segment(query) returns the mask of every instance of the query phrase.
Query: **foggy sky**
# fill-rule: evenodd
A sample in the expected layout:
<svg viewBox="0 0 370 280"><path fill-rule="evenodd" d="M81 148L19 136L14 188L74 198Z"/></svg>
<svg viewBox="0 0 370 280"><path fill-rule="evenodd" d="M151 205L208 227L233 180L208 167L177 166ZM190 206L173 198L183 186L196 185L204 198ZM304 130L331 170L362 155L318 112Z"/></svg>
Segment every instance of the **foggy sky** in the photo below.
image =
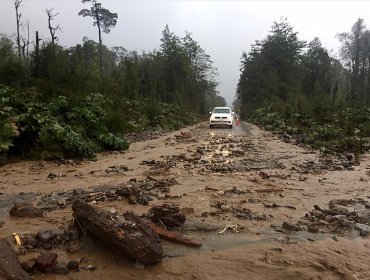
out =
<svg viewBox="0 0 370 280"><path fill-rule="evenodd" d="M274 21L278 21L282 17L287 17L290 24L298 34L300 40L310 41L315 37L319 37L323 45L334 55L338 54L339 42L335 37L337 33L348 31L359 17L363 18L366 24L370 24L370 1L238 1L158 1L101 0L104 7L118 14L118 21L116 26L109 35L103 34L103 43L108 46L124 46L127 50L150 51L159 48L162 31L167 23L171 31L180 37L184 36L186 31L192 32L192 36L211 57L219 72L217 80L220 84L218 90L230 106L235 95L235 89L239 76L240 58L243 51L248 52L255 41L264 39L268 34ZM23 0L21 10L23 22L30 21L31 37L37 29L44 40L50 40L50 36L47 26L46 8L52 8L60 14L54 19L54 24L60 24L63 32L56 32L60 44L68 47L82 42L83 37L98 41L97 29L92 26L92 19L78 16L79 10L90 7L88 3L82 4L80 0ZM16 33L16 25L14 5L14 0L0 0L0 33L12 34Z"/></svg>

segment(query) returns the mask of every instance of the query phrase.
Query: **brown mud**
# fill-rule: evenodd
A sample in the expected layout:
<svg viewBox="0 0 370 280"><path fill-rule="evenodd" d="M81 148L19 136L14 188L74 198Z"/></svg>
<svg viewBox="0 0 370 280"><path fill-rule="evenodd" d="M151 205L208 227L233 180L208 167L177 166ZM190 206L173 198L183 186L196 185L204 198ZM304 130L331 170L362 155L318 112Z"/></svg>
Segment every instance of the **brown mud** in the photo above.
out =
<svg viewBox="0 0 370 280"><path fill-rule="evenodd" d="M359 164L353 161L350 156L322 156L319 152L285 142L273 135L247 123L230 129L209 129L205 123L165 135L157 135L155 139L132 143L128 151L99 154L96 162L71 160L55 162L25 161L9 164L0 168L0 235L8 240L19 251L11 235L16 232L21 236L47 229L58 232L73 221L71 205L75 198L82 198L102 209L114 213L134 212L141 216L155 205L176 204L186 216L186 222L177 230L204 245L200 248L193 248L162 240L164 258L158 265L147 267L119 257L94 238L83 238L76 250L67 252L63 246L24 252L18 252L20 261L24 261L45 252L58 252L58 262L79 261L81 270L77 272L69 272L68 276L48 273L33 275L34 279L268 279L370 279L370 245L368 237L360 235L355 229L347 228L320 227L314 230L289 230L282 227L282 223L296 224L317 205L324 209L328 208L329 200L342 198L355 201L368 199L370 186L370 154L363 155ZM29 203L45 211L45 216L32 218L10 216L9 211L16 203Z"/></svg>

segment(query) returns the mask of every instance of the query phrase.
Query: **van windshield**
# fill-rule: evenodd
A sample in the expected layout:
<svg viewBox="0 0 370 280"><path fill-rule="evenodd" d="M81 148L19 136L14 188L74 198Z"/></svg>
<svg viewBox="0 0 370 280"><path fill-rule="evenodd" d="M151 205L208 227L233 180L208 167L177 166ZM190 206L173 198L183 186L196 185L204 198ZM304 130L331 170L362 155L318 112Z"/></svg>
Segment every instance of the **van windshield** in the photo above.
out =
<svg viewBox="0 0 370 280"><path fill-rule="evenodd" d="M214 113L220 113L229 114L230 112L230 110L225 108L216 108L218 109L214 109L213 112Z"/></svg>

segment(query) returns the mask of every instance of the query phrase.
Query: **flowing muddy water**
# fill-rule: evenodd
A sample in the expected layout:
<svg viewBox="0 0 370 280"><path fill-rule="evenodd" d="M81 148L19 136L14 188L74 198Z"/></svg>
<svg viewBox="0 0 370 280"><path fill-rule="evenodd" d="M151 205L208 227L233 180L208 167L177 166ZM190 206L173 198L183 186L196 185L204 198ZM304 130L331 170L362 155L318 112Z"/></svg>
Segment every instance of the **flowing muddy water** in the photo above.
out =
<svg viewBox="0 0 370 280"><path fill-rule="evenodd" d="M360 165L350 164L343 158L321 156L317 151L286 143L275 136L246 123L231 129L209 129L206 124L201 124L150 140L134 143L125 152L100 154L96 162L76 161L54 162L26 161L9 164L0 168L0 235L4 236L12 233L37 232L42 229L59 230L72 222L72 213L69 201L83 191L89 191L92 203L105 210L121 213L131 210L139 214L146 213L151 206L166 203L177 204L189 218L180 231L204 244L199 250L163 240L164 257L161 263L147 268L116 255L98 241L88 238L81 241L80 250L69 254L62 247L49 250L59 254L58 261L79 260L81 267L94 266L94 271L71 272L66 276L51 274L36 274L34 279L247 279L370 279L368 238L359 236L357 230L349 229L338 231L326 227L310 232L306 229L298 231L282 229L282 222L294 224L317 206L327 208L328 202L335 198L366 199L369 194L370 164L369 154L363 156ZM20 218L10 217L8 212L15 201L28 201L48 210L44 218ZM145 189L145 194L151 199L148 206L139 204L131 205L128 200L109 196L117 188L128 185ZM164 179L176 183L163 187L153 187L157 181ZM27 260L45 250L18 256L22 260Z"/></svg>

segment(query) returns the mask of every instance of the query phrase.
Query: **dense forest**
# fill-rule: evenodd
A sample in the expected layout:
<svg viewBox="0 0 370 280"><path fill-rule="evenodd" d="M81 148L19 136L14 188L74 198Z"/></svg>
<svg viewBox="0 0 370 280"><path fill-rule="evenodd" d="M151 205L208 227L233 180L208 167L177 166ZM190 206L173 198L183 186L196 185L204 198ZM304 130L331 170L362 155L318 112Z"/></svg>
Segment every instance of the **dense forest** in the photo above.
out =
<svg viewBox="0 0 370 280"><path fill-rule="evenodd" d="M22 0L14 0L16 19L14 23L16 35L0 34L0 161L4 161L7 155L24 155L47 158L70 156L81 156L93 158L97 151L121 149L127 148L128 144L122 137L124 133L152 128L168 130L177 128L195 122L198 116L207 113L210 108L217 105L225 105L225 100L218 95L216 82L217 70L214 66L211 58L188 31L184 37L179 37L166 26L162 32L161 43L157 50L141 53L127 50L123 47L108 47L103 44L102 33L108 34L117 23L118 15L104 8L101 3L94 0L82 0L88 8L75 12L80 16L91 18L98 34L98 42L82 36L82 43L69 47L60 45L56 36L61 27L56 23L58 13L52 9L46 9L45 20L50 32L50 40L41 42L37 31L34 41L30 38L34 35L29 33L29 23L21 17Z"/></svg>
<svg viewBox="0 0 370 280"><path fill-rule="evenodd" d="M273 24L270 34L264 39L253 44L249 53L243 53L241 60L241 71L234 106L240 112L241 116L287 137L295 137L299 142L311 145L326 152L337 151L341 152L350 151L354 152L356 157L363 151L369 150L370 143L370 32L362 19L357 19L350 32L337 33L337 38L341 44L340 52L337 58L330 54L322 45L318 37L307 43L299 39L297 34L289 24L285 18Z"/></svg>

